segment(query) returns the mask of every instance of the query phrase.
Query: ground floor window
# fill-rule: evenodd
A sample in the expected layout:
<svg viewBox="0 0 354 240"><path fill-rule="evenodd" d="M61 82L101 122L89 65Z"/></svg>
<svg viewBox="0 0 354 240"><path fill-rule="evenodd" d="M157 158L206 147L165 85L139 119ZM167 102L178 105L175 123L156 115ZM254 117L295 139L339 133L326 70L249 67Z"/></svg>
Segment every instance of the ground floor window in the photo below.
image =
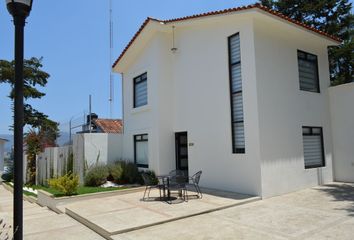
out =
<svg viewBox="0 0 354 240"><path fill-rule="evenodd" d="M321 167L325 166L325 159L324 155L323 138L322 127L304 127L302 128L303 136L304 161L305 168L312 168Z"/></svg>
<svg viewBox="0 0 354 240"><path fill-rule="evenodd" d="M134 135L134 160L138 167L148 168L148 134L142 134L138 135Z"/></svg>

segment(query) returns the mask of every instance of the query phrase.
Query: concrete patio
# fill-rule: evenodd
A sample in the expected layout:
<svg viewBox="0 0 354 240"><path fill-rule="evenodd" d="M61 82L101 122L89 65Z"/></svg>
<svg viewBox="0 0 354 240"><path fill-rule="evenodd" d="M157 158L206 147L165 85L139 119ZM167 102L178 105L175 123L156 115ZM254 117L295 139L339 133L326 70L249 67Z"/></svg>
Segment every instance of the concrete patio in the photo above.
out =
<svg viewBox="0 0 354 240"><path fill-rule="evenodd" d="M234 239L257 240L330 240L353 240L354 218L354 184L344 183L333 183L259 201L255 198L223 192L219 192L219 196L207 194L201 199L194 199L186 202L171 204L153 201L141 202L142 192L94 199L72 203L61 207L66 208L75 219L63 214L57 214L47 209L25 201L24 206L24 218L25 234L24 239L33 239L37 240L46 239L88 239L97 240L101 239L128 240L138 239L145 240L166 239L166 235L170 239ZM12 194L0 186L0 217L11 223L12 219ZM155 191L151 196L158 196ZM93 231L85 226L91 227Z"/></svg>
<svg viewBox="0 0 354 240"><path fill-rule="evenodd" d="M287 239L294 240L353 240L354 236L353 232L354 226L354 184L335 183L333 184L307 189L292 193L223 210L180 220L139 230L113 236L112 238L116 240L131 240L135 239L146 240L150 240L166 239L166 235L170 239L191 239L195 240L208 239L283 240Z"/></svg>
<svg viewBox="0 0 354 240"><path fill-rule="evenodd" d="M261 198L234 193L212 190L208 190L204 189L203 199L193 197L194 192L189 192L190 198L187 202L177 199L170 204L155 199L159 194L157 190L151 192L149 201L142 201L143 192L130 193L124 195L99 198L87 200L61 206L62 210L65 209L65 213L99 233L103 236L107 238L114 235L148 227L189 217L207 213L239 205L255 201Z"/></svg>

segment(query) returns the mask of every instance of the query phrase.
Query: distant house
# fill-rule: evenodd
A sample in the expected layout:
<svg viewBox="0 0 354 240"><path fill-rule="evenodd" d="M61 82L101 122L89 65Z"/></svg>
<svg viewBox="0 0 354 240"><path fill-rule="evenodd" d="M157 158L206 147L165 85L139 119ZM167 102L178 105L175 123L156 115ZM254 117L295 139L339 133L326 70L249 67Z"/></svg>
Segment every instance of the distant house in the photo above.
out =
<svg viewBox="0 0 354 240"><path fill-rule="evenodd" d="M4 165L5 149L5 144L8 140L0 138L0 172L1 174L4 170Z"/></svg>
<svg viewBox="0 0 354 240"><path fill-rule="evenodd" d="M332 181L332 145L327 88L330 84L327 47L340 45L340 39L291 19L259 4L167 20L147 19L114 64L113 70L122 74L123 90L123 117L124 121L123 158L132 159L141 169L151 169L160 174L165 174L174 169L183 169L191 175L199 170L203 171L201 182L202 186L268 197Z"/></svg>

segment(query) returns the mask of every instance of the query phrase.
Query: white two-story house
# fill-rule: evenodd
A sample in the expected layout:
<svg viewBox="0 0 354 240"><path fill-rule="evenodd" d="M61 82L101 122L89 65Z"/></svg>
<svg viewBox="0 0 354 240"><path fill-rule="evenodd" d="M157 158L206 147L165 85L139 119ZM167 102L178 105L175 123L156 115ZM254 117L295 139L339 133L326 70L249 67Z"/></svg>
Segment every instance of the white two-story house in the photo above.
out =
<svg viewBox="0 0 354 240"><path fill-rule="evenodd" d="M276 195L332 181L332 150L327 89L330 84L327 47L340 44L340 39L299 23L259 5L250 6L168 20L147 19L114 64L113 70L122 74L123 92L123 111L124 129L123 158L135 161L139 167L153 170L158 174L165 174L176 168L188 171L189 176L202 169L201 186L267 197Z"/></svg>

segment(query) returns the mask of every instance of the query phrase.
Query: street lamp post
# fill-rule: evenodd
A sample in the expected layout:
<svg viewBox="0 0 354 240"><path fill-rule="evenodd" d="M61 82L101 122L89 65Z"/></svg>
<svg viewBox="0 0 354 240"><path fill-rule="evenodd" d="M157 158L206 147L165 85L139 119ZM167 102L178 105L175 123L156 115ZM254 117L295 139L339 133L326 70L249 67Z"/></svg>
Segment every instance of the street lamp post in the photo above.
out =
<svg viewBox="0 0 354 240"><path fill-rule="evenodd" d="M9 12L13 17L15 29L15 78L14 91L15 95L14 104L14 191L13 214L13 220L14 240L19 240L23 239L23 186L23 132L24 114L23 91L24 82L23 77L24 39L24 31L25 21L31 10L33 0L6 0L7 7Z"/></svg>

